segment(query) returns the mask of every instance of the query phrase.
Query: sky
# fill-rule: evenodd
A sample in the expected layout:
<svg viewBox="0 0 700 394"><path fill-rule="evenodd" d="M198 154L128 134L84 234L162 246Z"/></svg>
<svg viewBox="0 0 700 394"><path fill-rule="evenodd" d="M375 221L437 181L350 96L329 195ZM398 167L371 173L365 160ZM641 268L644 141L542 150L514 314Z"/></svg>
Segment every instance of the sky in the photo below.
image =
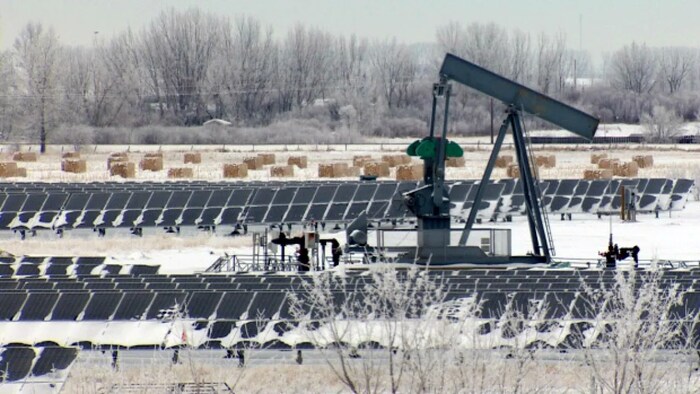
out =
<svg viewBox="0 0 700 394"><path fill-rule="evenodd" d="M182 10L193 7L233 18L242 15L251 16L272 27L276 37L282 38L290 27L300 23L337 34L354 34L372 39L396 38L399 42L410 43L434 42L437 28L453 21L464 24L494 22L508 29L519 29L534 36L542 32L550 34L565 32L570 48L587 50L594 56L613 51L633 41L644 42L651 46L697 46L700 38L700 24L696 21L700 13L700 1L695 0L232 0L0 0L0 50L10 49L20 29L29 21L38 21L55 29L64 45L91 45L96 37L108 39L130 27L138 31L162 11L171 7Z"/></svg>

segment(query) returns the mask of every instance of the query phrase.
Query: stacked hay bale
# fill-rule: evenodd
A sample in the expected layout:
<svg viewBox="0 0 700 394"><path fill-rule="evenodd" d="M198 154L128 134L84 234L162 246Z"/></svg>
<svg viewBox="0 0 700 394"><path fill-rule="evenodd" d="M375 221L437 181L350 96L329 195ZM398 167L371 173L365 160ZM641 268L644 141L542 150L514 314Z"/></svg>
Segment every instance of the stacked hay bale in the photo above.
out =
<svg viewBox="0 0 700 394"><path fill-rule="evenodd" d="M61 171L69 173L83 173L87 172L86 160L77 158L68 158L61 161Z"/></svg>
<svg viewBox="0 0 700 394"><path fill-rule="evenodd" d="M600 154L592 154L591 157L591 161L590 159L591 164L598 164L601 159L607 159L607 155L606 153L602 153Z"/></svg>
<svg viewBox="0 0 700 394"><path fill-rule="evenodd" d="M637 155L639 156L635 156L631 159L638 165L638 168L649 168L653 167L654 162L653 157L652 155Z"/></svg>
<svg viewBox="0 0 700 394"><path fill-rule="evenodd" d="M357 155L353 156L353 166L356 167L363 168L365 164L365 163L373 161L371 156L369 155Z"/></svg>
<svg viewBox="0 0 700 394"><path fill-rule="evenodd" d="M136 174L135 169L135 164L132 162L121 161L123 162L112 162L110 169L110 176L119 176L123 178L135 178Z"/></svg>
<svg viewBox="0 0 700 394"><path fill-rule="evenodd" d="M631 161L631 162L618 165L612 168L613 175L617 176L628 177L636 177L638 174L638 166L635 161Z"/></svg>
<svg viewBox="0 0 700 394"><path fill-rule="evenodd" d="M457 168L465 166L466 162L464 157L451 157L453 158L448 158L445 162L446 167L457 167Z"/></svg>
<svg viewBox="0 0 700 394"><path fill-rule="evenodd" d="M177 179L192 178L193 176L193 169L191 168L185 167L182 167L178 168L172 168L168 169L168 172L167 177L173 179Z"/></svg>
<svg viewBox="0 0 700 394"><path fill-rule="evenodd" d="M113 164L116 163L124 162L128 162L129 159L127 153L123 152L114 152L116 153L111 153L107 161L107 169L110 170Z"/></svg>
<svg viewBox="0 0 700 394"><path fill-rule="evenodd" d="M494 165L498 168L508 168L509 165L513 163L513 157L510 155L501 155L503 156L498 156Z"/></svg>
<svg viewBox="0 0 700 394"><path fill-rule="evenodd" d="M285 165L287 166L274 166L270 168L270 175L273 177L293 177L294 175L294 167L290 165Z"/></svg>
<svg viewBox="0 0 700 394"><path fill-rule="evenodd" d="M290 156L288 159L287 164L291 166L294 165L301 169L309 167L308 166L308 160L307 156Z"/></svg>
<svg viewBox="0 0 700 394"><path fill-rule="evenodd" d="M598 168L601 169L612 169L615 167L620 165L620 163L619 159L615 159L601 158L598 162Z"/></svg>
<svg viewBox="0 0 700 394"><path fill-rule="evenodd" d="M407 155L383 155L381 161L387 163L389 167L393 168L402 165L407 165L411 164L411 157Z"/></svg>
<svg viewBox="0 0 700 394"><path fill-rule="evenodd" d="M258 156L254 156L256 157L248 157L244 158L243 163L247 165L247 170L259 170L263 168L263 161L262 157Z"/></svg>
<svg viewBox="0 0 700 394"><path fill-rule="evenodd" d="M186 152L184 155L184 164L189 164L187 163L196 164L200 164L201 162L201 154L198 152Z"/></svg>
<svg viewBox="0 0 700 394"><path fill-rule="evenodd" d="M421 164L415 164L413 165L402 165L397 167L396 174L396 180L402 181L403 180L422 180L424 173L424 166Z"/></svg>
<svg viewBox="0 0 700 394"><path fill-rule="evenodd" d="M276 163L276 158L275 154L271 153L261 153L257 155L259 156L262 162L262 165L271 165Z"/></svg>
<svg viewBox="0 0 700 394"><path fill-rule="evenodd" d="M154 171L159 171L163 170L163 155L159 151L154 153L146 153L144 157L139 164L139 168L142 170Z"/></svg>
<svg viewBox="0 0 700 394"><path fill-rule="evenodd" d="M327 164L319 164L318 171L318 176L324 178L331 178L344 177L349 176L349 167L347 163L331 163Z"/></svg>
<svg viewBox="0 0 700 394"><path fill-rule="evenodd" d="M224 178L243 178L247 177L248 173L248 168L247 164L243 163L238 163L236 164L224 164L223 169L223 174Z"/></svg>
<svg viewBox="0 0 700 394"><path fill-rule="evenodd" d="M364 164L363 171L364 175L368 176L385 177L390 176L390 170L389 163L382 161L374 161L372 162L367 162Z"/></svg>
<svg viewBox="0 0 700 394"><path fill-rule="evenodd" d="M595 170L585 170L583 176L585 180L611 179L613 177L613 173L611 169L599 169Z"/></svg>
<svg viewBox="0 0 700 394"><path fill-rule="evenodd" d="M25 162L36 162L37 160L37 154L34 152L15 152L13 155L13 159L14 161Z"/></svg>
<svg viewBox="0 0 700 394"><path fill-rule="evenodd" d="M535 157L535 164L539 167L552 168L556 166L556 157L553 155L539 155Z"/></svg>

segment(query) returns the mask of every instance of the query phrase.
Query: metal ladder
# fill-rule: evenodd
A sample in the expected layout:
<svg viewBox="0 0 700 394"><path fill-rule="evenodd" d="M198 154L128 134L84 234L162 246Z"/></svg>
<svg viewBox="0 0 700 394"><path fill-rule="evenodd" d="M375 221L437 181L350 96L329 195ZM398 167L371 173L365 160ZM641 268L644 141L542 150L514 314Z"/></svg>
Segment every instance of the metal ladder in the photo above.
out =
<svg viewBox="0 0 700 394"><path fill-rule="evenodd" d="M536 184L535 187L535 198L537 203L541 210L541 214L551 256L556 256L551 230L548 213L542 199L542 193L540 188L539 171L535 159L529 133L524 124L524 120L522 120L522 128L524 132L524 137L529 157L530 166L532 167Z"/></svg>

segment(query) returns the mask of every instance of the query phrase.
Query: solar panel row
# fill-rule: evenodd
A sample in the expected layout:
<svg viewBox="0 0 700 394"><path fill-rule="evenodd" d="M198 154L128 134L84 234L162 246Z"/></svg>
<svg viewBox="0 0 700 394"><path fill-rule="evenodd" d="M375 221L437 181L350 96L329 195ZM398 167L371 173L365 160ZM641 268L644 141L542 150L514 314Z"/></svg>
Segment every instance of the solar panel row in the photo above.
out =
<svg viewBox="0 0 700 394"><path fill-rule="evenodd" d="M158 319L176 314L197 319L245 319L260 316L270 320L280 313L279 318L289 319L287 292L294 291L305 293L303 284L311 279L306 275L257 275L238 274L234 275L130 275L24 278L0 278L3 301L0 305L0 321L35 321L54 320L67 321L114 320L141 320ZM613 285L613 275L570 270L541 274L546 271L524 270L497 272L477 269L468 274L458 274L436 271L432 276L452 298L498 293L501 300L508 293L526 293L533 297L542 297L547 294L575 296L584 282L588 287L600 284ZM676 286L690 290L687 296L689 301L682 309L688 313L696 313L700 307L700 270L691 270L680 275L667 271L661 278L661 286ZM359 284L372 282L372 277L356 274L349 276L343 287L336 289L337 294L351 294Z"/></svg>
<svg viewBox="0 0 700 394"><path fill-rule="evenodd" d="M154 192L142 186L138 191L110 190L71 192L12 193L9 189L0 194L0 229L64 229L79 228L209 226L247 224L292 224L313 222L350 222L366 209L370 219L379 220L406 219L410 216L403 203L402 194L416 187L417 182L388 182L372 183L349 182L332 184L321 183L311 184L288 183L277 186L265 184L231 184L226 187L217 184L210 189L194 190L157 190L163 186L154 185ZM621 203L620 190L622 186L635 189L639 198L637 210L643 212L677 210L683 209L694 181L685 179L628 179L624 180L553 180L541 182L544 206L549 212L557 214L586 213L608 213L618 211ZM479 218L488 219L525 213L525 201L519 180L506 179L491 183L487 187L479 211ZM472 207L477 188L475 181L451 183L449 190L452 204L451 215L465 218ZM190 184L172 184L184 189ZM208 184L197 184L196 188L206 188Z"/></svg>

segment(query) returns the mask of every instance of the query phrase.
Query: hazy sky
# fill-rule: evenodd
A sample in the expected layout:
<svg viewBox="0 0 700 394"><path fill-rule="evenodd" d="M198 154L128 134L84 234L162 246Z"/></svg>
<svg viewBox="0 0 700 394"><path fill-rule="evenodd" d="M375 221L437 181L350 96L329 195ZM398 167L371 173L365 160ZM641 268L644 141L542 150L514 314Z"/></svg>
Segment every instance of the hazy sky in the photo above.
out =
<svg viewBox="0 0 700 394"><path fill-rule="evenodd" d="M584 49L595 55L616 49L634 40L654 46L698 46L700 42L700 0L413 0L162 0L0 0L0 49L10 48L19 30L29 21L39 21L54 27L63 43L74 45L89 45L93 42L94 32L98 30L100 38L107 39L129 26L138 30L165 8L184 9L196 6L206 11L228 16L250 15L273 27L276 37L283 37L288 28L299 22L334 33L350 34L354 33L371 39L394 38L402 42L434 42L437 27L454 20L466 24L473 22L494 22L507 28L517 28L536 36L539 32L554 33L561 31L566 33L571 48L578 48L580 37ZM582 36L579 32L579 16L582 21Z"/></svg>

